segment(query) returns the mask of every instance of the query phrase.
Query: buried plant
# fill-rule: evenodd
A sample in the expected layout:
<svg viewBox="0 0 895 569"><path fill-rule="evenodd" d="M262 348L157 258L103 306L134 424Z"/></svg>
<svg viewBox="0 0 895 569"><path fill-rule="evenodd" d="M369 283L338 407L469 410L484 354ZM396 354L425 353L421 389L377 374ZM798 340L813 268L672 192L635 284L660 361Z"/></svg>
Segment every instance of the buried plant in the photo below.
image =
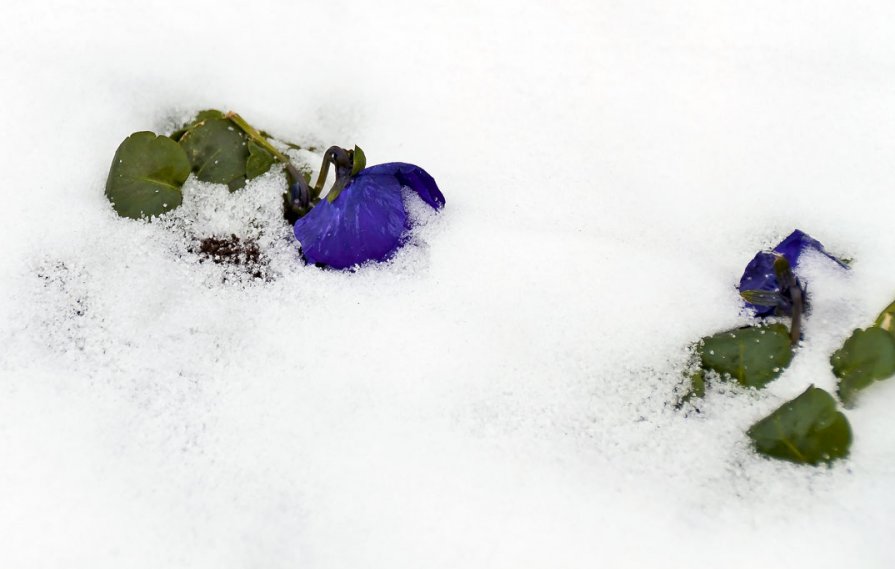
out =
<svg viewBox="0 0 895 569"><path fill-rule="evenodd" d="M359 148L349 151L333 146L327 152L326 158L335 166L336 180L326 198L317 202L307 214L297 220L294 225L294 235L302 246L302 253L309 262L339 269L347 268L370 260L381 261L388 259L402 244L404 236L411 226L402 191L405 186L417 194L427 205L437 210L444 206L445 200L432 177L418 166L402 163L389 163L366 168L364 154ZM319 179L311 195L315 198L324 183ZM321 170L321 178L325 178L326 170Z"/></svg>
<svg viewBox="0 0 895 569"><path fill-rule="evenodd" d="M802 336L801 321L808 308L807 285L796 276L795 269L803 253L812 250L823 254L844 268L848 268L846 264L826 252L822 244L799 230L795 230L771 251L758 253L747 266L738 287L748 309L760 320L758 324L727 331L703 338L693 347L693 358L687 372L689 388L676 407L692 406L705 395L706 383L711 380L731 381L748 388L761 389L781 375L791 362ZM755 424L746 432L755 451L768 457L804 464L828 463L848 455L852 439L851 428L845 415L838 410L835 398L827 392L812 385L804 392ZM893 352L879 352L877 348L887 343L860 338L846 343L846 348L858 347L861 354L844 348L833 357L834 373L847 375L847 380L840 379L840 396L866 385L888 369L890 363L895 367L895 343L885 332ZM879 365L861 365L870 360ZM769 321L772 316L785 321Z"/></svg>
<svg viewBox="0 0 895 569"><path fill-rule="evenodd" d="M305 164L296 165L283 149L300 150L300 146L278 140L252 126L237 113L208 110L199 113L192 121L168 136L145 131L132 134L117 149L108 175L105 192L115 211L122 217L151 220L178 208L183 202L182 186L191 175L200 181L226 185L231 192L241 190L247 182L279 166L285 174L287 183L282 195L284 218L293 225L293 233L307 262L324 267L347 269L368 262L380 262L389 259L405 242L413 224L404 201L404 188L408 188L434 209L441 209L446 202L433 177L416 165L394 162L367 168L364 152L357 145L351 151L333 145L324 154L315 186L310 185L310 168ZM330 167L335 168L335 181L327 194L323 192Z"/></svg>

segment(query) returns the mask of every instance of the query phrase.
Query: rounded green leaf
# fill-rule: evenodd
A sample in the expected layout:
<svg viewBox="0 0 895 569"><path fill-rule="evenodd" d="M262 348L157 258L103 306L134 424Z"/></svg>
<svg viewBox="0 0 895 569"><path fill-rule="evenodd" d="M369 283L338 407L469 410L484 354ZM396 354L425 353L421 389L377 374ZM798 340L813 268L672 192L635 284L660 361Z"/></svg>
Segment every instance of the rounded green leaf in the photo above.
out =
<svg viewBox="0 0 895 569"><path fill-rule="evenodd" d="M702 339L697 349L702 369L719 373L723 377L734 379L743 386L761 388L780 375L792 360L793 352L788 329L782 323L766 326L741 328L724 332Z"/></svg>
<svg viewBox="0 0 895 569"><path fill-rule="evenodd" d="M246 177L246 162L249 156L246 135L229 120L222 118L207 118L191 128L181 137L180 142L198 179L207 182L227 184L232 192L244 186Z"/></svg>
<svg viewBox="0 0 895 569"><path fill-rule="evenodd" d="M181 187L190 173L190 163L183 149L170 138L149 132L137 132L125 139L118 148L113 159L106 185L105 193L117 213L121 216L135 219L160 215L177 207L182 203Z"/></svg>
<svg viewBox="0 0 895 569"><path fill-rule="evenodd" d="M194 119L172 133L170 137L176 141L180 141L180 140L186 132L198 126L207 120L214 119L221 119L225 118L225 114L219 110L211 109L198 112Z"/></svg>
<svg viewBox="0 0 895 569"><path fill-rule="evenodd" d="M835 399L827 392L812 385L804 392L752 426L746 434L751 438L756 451L770 457L798 463L814 465L847 456L852 439L851 428L847 419L836 407Z"/></svg>
<svg viewBox="0 0 895 569"><path fill-rule="evenodd" d="M839 350L832 355L830 361L835 375L839 378L838 393L846 408L852 406L858 391L865 388L875 381L885 379L895 374L895 338L887 331L878 327L872 327L865 330L855 330Z"/></svg>

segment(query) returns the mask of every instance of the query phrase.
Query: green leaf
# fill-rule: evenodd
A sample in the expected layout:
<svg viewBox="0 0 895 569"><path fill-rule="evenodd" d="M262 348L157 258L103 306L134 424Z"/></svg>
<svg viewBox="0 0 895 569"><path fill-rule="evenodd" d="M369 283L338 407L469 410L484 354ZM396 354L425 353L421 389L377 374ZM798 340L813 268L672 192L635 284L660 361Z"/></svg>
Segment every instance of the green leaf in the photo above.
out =
<svg viewBox="0 0 895 569"><path fill-rule="evenodd" d="M366 162L365 155L361 148L356 145L355 144L353 156L353 161L351 175L353 177L358 173L365 168Z"/></svg>
<svg viewBox="0 0 895 569"><path fill-rule="evenodd" d="M895 302L894 302L884 309L875 322L875 325L887 331L891 334L895 334Z"/></svg>
<svg viewBox="0 0 895 569"><path fill-rule="evenodd" d="M249 156L246 161L246 176L250 179L255 178L267 172L275 161L274 156L261 146L252 140L248 140L248 144Z"/></svg>
<svg viewBox="0 0 895 569"><path fill-rule="evenodd" d="M194 120L192 124L194 126L204 121L216 119L224 119L226 116L224 112L214 109L208 109L199 112Z"/></svg>
<svg viewBox="0 0 895 569"><path fill-rule="evenodd" d="M754 424L747 432L758 452L770 457L798 463L814 465L847 456L852 439L851 428L845 415L837 410L835 400L828 392L812 385L799 396L783 405L768 416Z"/></svg>
<svg viewBox="0 0 895 569"><path fill-rule="evenodd" d="M858 391L865 388L877 380L883 380L895 374L895 338L883 328L872 327L865 330L855 330L839 350L832 355L830 361L835 375L839 378L838 393L846 408L852 406Z"/></svg>
<svg viewBox="0 0 895 569"><path fill-rule="evenodd" d="M221 118L208 118L187 131L179 141L186 152L192 167L198 179L207 182L227 184L232 192L240 188L245 184L246 172L246 164L249 154L246 135L229 120Z"/></svg>
<svg viewBox="0 0 895 569"><path fill-rule="evenodd" d="M211 119L221 119L225 118L225 114L220 111L212 109L200 111L193 120L183 126L172 133L169 137L179 142L180 140L186 132L194 128L205 121Z"/></svg>
<svg viewBox="0 0 895 569"><path fill-rule="evenodd" d="M276 161L275 157L264 148L250 139L248 142L249 156L246 161L246 176L250 179L255 178L267 172Z"/></svg>
<svg viewBox="0 0 895 569"><path fill-rule="evenodd" d="M696 350L703 370L714 371L725 377L732 378L743 386L761 388L780 375L792 360L793 352L789 332L783 324L740 328L724 332L702 339Z"/></svg>
<svg viewBox="0 0 895 569"><path fill-rule="evenodd" d="M105 193L118 215L135 219L160 215L177 207L182 203L181 187L190 172L190 163L184 150L170 138L149 132L137 132L125 139L118 148L113 159L106 185Z"/></svg>
<svg viewBox="0 0 895 569"><path fill-rule="evenodd" d="M705 395L705 371L700 368L689 371L685 376L685 381L688 386L687 391L680 397L675 405L675 409L681 409L684 405L689 403L695 399L702 399Z"/></svg>

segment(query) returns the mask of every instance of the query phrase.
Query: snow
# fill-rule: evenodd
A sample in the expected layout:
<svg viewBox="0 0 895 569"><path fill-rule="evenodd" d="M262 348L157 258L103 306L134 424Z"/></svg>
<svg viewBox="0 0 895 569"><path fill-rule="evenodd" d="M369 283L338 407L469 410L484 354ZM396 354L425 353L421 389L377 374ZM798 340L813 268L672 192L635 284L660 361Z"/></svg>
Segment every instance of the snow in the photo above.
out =
<svg viewBox="0 0 895 569"><path fill-rule="evenodd" d="M3 123L0 225L0 567L314 567L892 567L890 535L895 523L895 382L875 384L847 414L855 434L851 457L827 470L767 461L751 453L744 429L808 386L834 387L827 357L856 326L866 326L895 296L895 249L888 246L895 174L895 55L889 2L577 2L186 2L7 2L0 12ZM274 172L232 195L195 183L169 223L149 224L116 218L102 194L110 160L119 142L133 131L170 128L177 118L206 107L231 109L285 140L363 147L370 164L398 160L422 165L436 178L448 201L444 212L424 218L411 243L390 263L341 274L302 266L269 204L283 180ZM805 322L806 343L787 372L760 393L722 386L709 391L701 414L679 414L669 405L691 341L744 322L734 285L755 251L772 246L796 227L821 240L832 254L856 259L848 274L816 256L802 262L815 306ZM254 280L191 254L190 245L209 232L257 239L268 258L269 279Z"/></svg>

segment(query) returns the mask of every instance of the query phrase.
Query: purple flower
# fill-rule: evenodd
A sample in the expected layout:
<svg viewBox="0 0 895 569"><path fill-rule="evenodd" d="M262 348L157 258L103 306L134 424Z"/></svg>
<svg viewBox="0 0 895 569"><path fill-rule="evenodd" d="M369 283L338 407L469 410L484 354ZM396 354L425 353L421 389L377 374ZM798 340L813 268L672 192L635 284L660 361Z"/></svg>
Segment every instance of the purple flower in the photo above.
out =
<svg viewBox="0 0 895 569"><path fill-rule="evenodd" d="M748 300L746 304L757 316L762 317L774 314L781 315L792 315L792 293L791 286L781 286L775 266L775 261L782 256L794 272L804 251L812 250L819 252L844 268L849 268L838 259L828 254L821 243L799 230L795 230L770 252L759 252L748 264L741 278L738 289ZM807 288L796 278L795 282L802 292L802 298L807 299Z"/></svg>
<svg viewBox="0 0 895 569"><path fill-rule="evenodd" d="M388 163L362 169L352 174L351 158L344 159L340 171L338 157L334 157L338 178L329 195L294 223L294 235L301 245L303 255L308 262L339 269L345 269L371 260L386 261L403 243L412 224L405 206L401 188L406 187L417 193L422 200L434 209L441 209L446 201L432 177L420 167L404 163Z"/></svg>

